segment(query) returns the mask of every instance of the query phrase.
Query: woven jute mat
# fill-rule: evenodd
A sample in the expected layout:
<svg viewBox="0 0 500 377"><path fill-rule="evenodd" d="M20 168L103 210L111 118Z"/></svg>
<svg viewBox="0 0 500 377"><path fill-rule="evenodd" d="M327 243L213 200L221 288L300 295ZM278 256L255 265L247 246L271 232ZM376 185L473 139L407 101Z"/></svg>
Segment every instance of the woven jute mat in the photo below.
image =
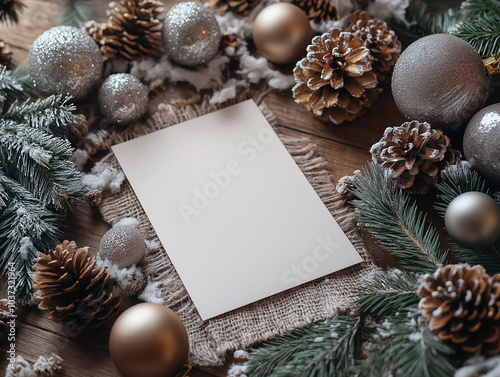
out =
<svg viewBox="0 0 500 377"><path fill-rule="evenodd" d="M189 363L200 366L216 366L222 364L228 351L245 348L285 332L312 322L330 317L341 311L348 311L352 302L352 292L364 278L379 270L368 254L363 240L356 226L356 220L353 212L336 193L335 186L332 182L326 161L316 153L316 146L308 138L297 138L280 135L278 129L278 135L297 164L363 259L362 263L333 274L208 320L202 321L180 278L168 257L168 251L161 247L147 254L142 264L153 282L158 283L164 303L179 315L187 330L190 342ZM190 105L180 108L173 105L165 105L144 124L136 125L120 133L115 133L115 142L119 143L218 110L217 106L204 102L200 105ZM129 183L125 181L120 192L106 196L99 207L105 221L112 224L126 217L133 217L139 220L142 233L147 239L159 242L154 230ZM264 105L260 105L261 110L271 125L276 128L277 122L273 113ZM106 160L115 168L120 169L118 162L113 155Z"/></svg>

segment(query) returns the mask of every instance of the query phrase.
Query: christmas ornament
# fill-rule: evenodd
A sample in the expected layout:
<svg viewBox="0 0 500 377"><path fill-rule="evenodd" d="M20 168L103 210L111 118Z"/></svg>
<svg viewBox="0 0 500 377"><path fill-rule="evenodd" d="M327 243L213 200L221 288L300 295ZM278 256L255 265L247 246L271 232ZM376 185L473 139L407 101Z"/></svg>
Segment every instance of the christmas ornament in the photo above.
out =
<svg viewBox="0 0 500 377"><path fill-rule="evenodd" d="M98 46L88 35L76 28L68 26L58 26L46 31L35 40L30 50L28 61L30 75L37 89L46 94L59 94L70 95L76 100L83 99L94 85L100 80L102 71L102 58Z"/></svg>
<svg viewBox="0 0 500 377"><path fill-rule="evenodd" d="M179 64L192 67L206 63L211 60L218 51L221 40L221 34L219 26L213 14L206 8L195 2L183 2L173 6L166 15L162 29L163 43L165 50L170 58Z"/></svg>
<svg viewBox="0 0 500 377"><path fill-rule="evenodd" d="M422 38L411 44L401 55L394 68L392 83L393 97L400 112L408 119L414 119L430 123L433 127L448 130L458 129L471 114L484 104L489 94L488 88L489 80L482 59L472 46L460 38L446 34L433 34Z"/></svg>
<svg viewBox="0 0 500 377"><path fill-rule="evenodd" d="M259 52L269 60L275 63L282 64L294 62L306 53L306 48L311 39L312 33L308 19L305 13L298 7L292 4L283 2L269 5L259 12L254 22L253 29L253 40Z"/></svg>
<svg viewBox="0 0 500 377"><path fill-rule="evenodd" d="M309 19L314 21L316 23L321 23L332 19L336 20L340 19L339 13L335 6L331 4L329 0L293 0L292 4L296 5L304 11Z"/></svg>
<svg viewBox="0 0 500 377"><path fill-rule="evenodd" d="M500 273L493 276L488 275L482 266L471 266L467 264L441 266L433 275L427 275L423 278L418 292L421 299L419 304L424 318L430 318L428 325L430 330L441 339L454 344L465 352L472 353L481 351L487 354L496 354L500 352Z"/></svg>
<svg viewBox="0 0 500 377"><path fill-rule="evenodd" d="M98 327L118 313L121 298L115 295L116 285L111 281L105 267L95 268L96 262L95 257L90 257L84 249L78 248L74 242L65 241L47 254L38 253L34 266L36 272L33 277L34 287L37 291L35 296L41 301L37 308L41 310L50 310L49 319L66 324L68 328L74 331L90 330Z"/></svg>
<svg viewBox="0 0 500 377"><path fill-rule="evenodd" d="M161 46L161 33L162 23L159 18L163 11L162 2L151 0L123 0L119 2L113 2L108 11L108 22L101 24L94 21L87 21L82 29L95 40L99 46L105 60L111 58L119 58L127 61L140 60L145 57L158 54Z"/></svg>
<svg viewBox="0 0 500 377"><path fill-rule="evenodd" d="M107 260L120 268L131 267L131 266L140 262L144 256L145 252L145 239L137 228L138 223L134 220L129 222L124 222L123 220L115 225L105 233L100 242L98 256L102 260Z"/></svg>
<svg viewBox="0 0 500 377"><path fill-rule="evenodd" d="M163 305L150 303L141 303L128 309L119 316L112 327L109 339L109 349L110 355L118 370L126 377L173 377L182 366L187 358L189 348L187 332L179 317L171 310Z"/></svg>
<svg viewBox="0 0 500 377"><path fill-rule="evenodd" d="M6 43L0 38L0 64L4 65L8 68L12 68L12 51L9 45Z"/></svg>
<svg viewBox="0 0 500 377"><path fill-rule="evenodd" d="M353 13L350 17L350 24L346 30L350 32L360 39L365 41L365 46L368 47L373 57L372 70L376 74L379 81L385 80L387 74L394 65L399 57L401 50L401 43L393 30L390 29L384 21L371 17L366 11Z"/></svg>
<svg viewBox="0 0 500 377"><path fill-rule="evenodd" d="M10 306L8 299L0 299L0 332L8 333L10 328L9 322L16 319L17 315L16 316L17 309L13 301Z"/></svg>
<svg viewBox="0 0 500 377"><path fill-rule="evenodd" d="M494 199L488 195L480 192L472 191L461 194L451 201L446 210L445 215L445 226L447 231L452 238L459 243L473 249L482 249L489 248L500 236L500 209Z"/></svg>
<svg viewBox="0 0 500 377"><path fill-rule="evenodd" d="M104 115L114 123L119 124L125 124L133 122L137 120L147 112L149 100L147 88L135 77L129 74L123 73L111 75L104 81L99 90L98 95L98 100L101 111Z"/></svg>
<svg viewBox="0 0 500 377"><path fill-rule="evenodd" d="M440 171L447 168L459 158L459 152L451 148L450 139L440 131L432 129L428 123L424 122L413 121L404 123L398 127L390 127L386 129L381 140L371 147L372 161L391 171L400 186L412 193L425 194L438 182Z"/></svg>
<svg viewBox="0 0 500 377"><path fill-rule="evenodd" d="M19 16L17 12L21 12L25 6L21 1L17 0L0 0L0 22L4 22L9 21L17 24Z"/></svg>
<svg viewBox="0 0 500 377"><path fill-rule="evenodd" d="M245 16L262 0L207 0L208 3L211 10L218 13L224 13L229 11L239 16Z"/></svg>
<svg viewBox="0 0 500 377"><path fill-rule="evenodd" d="M470 164L472 168L485 178L491 180L495 185L500 186L500 145L497 140L500 140L500 104L498 103L486 107L475 114L466 127L463 139L463 147L465 157Z"/></svg>
<svg viewBox="0 0 500 377"><path fill-rule="evenodd" d="M337 125L347 121L351 121L363 114L365 110L369 108L378 95L377 86L377 78L371 70L372 57L368 48L364 46L364 42L351 33L345 32L338 28L334 28L328 32L313 38L311 44L307 48L307 56L298 62L293 72L296 83L292 90L295 102L303 104L309 111L324 121L330 121Z"/></svg>

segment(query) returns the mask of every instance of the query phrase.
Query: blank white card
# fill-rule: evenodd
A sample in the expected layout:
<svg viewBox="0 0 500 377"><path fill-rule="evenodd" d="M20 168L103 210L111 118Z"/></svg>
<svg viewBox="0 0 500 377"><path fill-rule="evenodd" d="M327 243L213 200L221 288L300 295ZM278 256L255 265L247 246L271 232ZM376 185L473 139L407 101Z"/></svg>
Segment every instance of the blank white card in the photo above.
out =
<svg viewBox="0 0 500 377"><path fill-rule="evenodd" d="M202 318L208 319L355 264L361 262L360 257L285 148L254 102L249 100L230 107L114 146L113 151Z"/></svg>

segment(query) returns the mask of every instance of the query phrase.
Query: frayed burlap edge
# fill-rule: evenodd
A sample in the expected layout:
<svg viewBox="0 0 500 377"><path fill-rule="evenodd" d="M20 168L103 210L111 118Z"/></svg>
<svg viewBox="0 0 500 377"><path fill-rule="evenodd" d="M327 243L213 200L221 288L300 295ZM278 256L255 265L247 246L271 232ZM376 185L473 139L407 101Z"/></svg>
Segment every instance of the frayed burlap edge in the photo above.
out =
<svg viewBox="0 0 500 377"><path fill-rule="evenodd" d="M142 263L151 280L158 284L165 305L173 310L179 315L187 330L190 342L190 351L189 362L199 366L216 366L222 364L228 351L248 347L277 335L317 320L322 320L341 312L349 311L352 300L351 294L364 278L379 270L368 255L364 242L356 226L355 214L336 193L335 186L331 180L326 161L316 153L316 145L306 138L297 138L280 135L280 138L306 177L362 257L363 262L329 276L273 296L231 312L203 322L163 247L149 253ZM129 183L125 181L120 192L104 198L99 208L106 222L113 224L125 217L133 217L139 220L142 233L147 239L160 242ZM205 101L200 105L179 108L173 105L161 105L158 112L150 118L146 124L137 125L113 136L117 143L167 127L218 110L217 106L209 104ZM261 110L271 125L276 128L277 121L274 115L265 105L260 105ZM120 169L118 162L113 155L106 161L115 168Z"/></svg>

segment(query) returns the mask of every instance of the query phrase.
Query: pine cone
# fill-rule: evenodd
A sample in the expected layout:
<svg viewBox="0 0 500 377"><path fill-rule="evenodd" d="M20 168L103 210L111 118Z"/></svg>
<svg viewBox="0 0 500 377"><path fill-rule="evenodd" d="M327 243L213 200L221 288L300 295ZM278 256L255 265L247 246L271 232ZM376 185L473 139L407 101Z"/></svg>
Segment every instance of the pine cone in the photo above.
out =
<svg viewBox="0 0 500 377"><path fill-rule="evenodd" d="M304 10L308 17L310 19L317 23L320 23L331 19L338 20L340 17L338 12L335 6L331 4L329 0L293 0L293 4Z"/></svg>
<svg viewBox="0 0 500 377"><path fill-rule="evenodd" d="M35 296L41 301L37 308L44 310L50 310L49 319L71 325L73 329L78 331L94 329L117 314L122 299L116 296L115 292L117 288L115 282L111 281L105 267L95 268L96 262L95 257L90 257L84 249L78 248L74 242L64 241L47 255L39 253L34 267L36 272L33 278L35 283L34 288L38 290Z"/></svg>
<svg viewBox="0 0 500 377"><path fill-rule="evenodd" d="M372 68L379 81L383 81L392 67L393 67L399 57L401 50L401 44L393 30L390 29L384 21L371 17L366 11L354 12L350 17L350 24L347 30L365 42L370 51L373 56Z"/></svg>
<svg viewBox="0 0 500 377"><path fill-rule="evenodd" d="M311 112L322 120L340 124L346 121L351 121L363 114L365 110L369 108L378 95L376 75L371 71L371 64L372 58L368 49L364 46L364 42L351 33L343 32L337 27L322 35L314 37L307 49L307 56L298 62L293 72L297 84L292 88L295 101L302 104Z"/></svg>
<svg viewBox="0 0 500 377"><path fill-rule="evenodd" d="M0 0L0 22L4 22L8 21L17 23L19 15L18 14L25 6L21 1L17 0Z"/></svg>
<svg viewBox="0 0 500 377"><path fill-rule="evenodd" d="M16 318L16 308L13 304L12 308L9 304L9 303L8 299L0 299L0 332L8 333L10 326L9 321L17 319Z"/></svg>
<svg viewBox="0 0 500 377"><path fill-rule="evenodd" d="M158 17L163 13L163 3L159 1L149 0L123 0L118 3L110 3L110 9L107 11L108 15L108 21L103 24L99 24L94 21L87 22L82 29L96 41L100 47L104 60L112 58L119 58L126 61L139 60L145 57L159 54L161 42L161 35L162 23Z"/></svg>
<svg viewBox="0 0 500 377"><path fill-rule="evenodd" d="M220 13L224 13L230 11L236 15L241 16L247 16L250 12L261 0L205 0L209 3L209 7L213 12Z"/></svg>
<svg viewBox="0 0 500 377"><path fill-rule="evenodd" d="M473 353L481 350L488 354L500 354L500 274L488 275L482 266L472 267L466 263L441 267L432 275L426 275L419 288L420 301L419 306L422 310L422 317L431 319L428 324L430 330L440 338L454 344L466 352Z"/></svg>
<svg viewBox="0 0 500 377"><path fill-rule="evenodd" d="M11 50L9 45L6 43L0 38L0 64L4 65L11 70L12 66L12 50Z"/></svg>
<svg viewBox="0 0 500 377"><path fill-rule="evenodd" d="M452 164L459 160L459 152L451 148L450 139L440 131L434 129L426 122L411 121L404 123L400 126L387 128L382 139L371 147L372 161L385 168L391 169L400 186L412 193L424 194L439 181L440 171L447 168Z"/></svg>

